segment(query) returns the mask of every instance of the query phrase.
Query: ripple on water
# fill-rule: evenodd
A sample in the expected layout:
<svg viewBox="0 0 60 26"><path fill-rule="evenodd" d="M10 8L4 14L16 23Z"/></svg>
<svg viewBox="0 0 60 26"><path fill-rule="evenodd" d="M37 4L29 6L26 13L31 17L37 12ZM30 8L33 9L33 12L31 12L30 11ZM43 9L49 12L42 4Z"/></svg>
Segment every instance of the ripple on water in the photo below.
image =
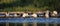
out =
<svg viewBox="0 0 60 26"><path fill-rule="evenodd" d="M60 23L60 18L47 18L49 19L43 18L7 18L9 19L5 18L0 18L0 22L6 22L7 19L8 21L8 22L12 23L16 22L19 23L28 22L32 22L36 21L38 23L43 22L44 23L49 22L50 23L54 23L55 22Z"/></svg>

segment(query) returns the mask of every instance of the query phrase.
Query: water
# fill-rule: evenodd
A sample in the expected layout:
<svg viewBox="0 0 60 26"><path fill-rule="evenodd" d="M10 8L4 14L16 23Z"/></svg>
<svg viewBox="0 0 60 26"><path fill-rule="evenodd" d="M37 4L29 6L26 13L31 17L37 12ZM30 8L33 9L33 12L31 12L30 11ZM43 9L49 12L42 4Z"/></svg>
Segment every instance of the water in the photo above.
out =
<svg viewBox="0 0 60 26"><path fill-rule="evenodd" d="M27 18L18 17L20 18L7 18L9 19L5 18L0 18L0 26L4 26L2 25L6 26L5 25L8 20L10 26L14 26L15 22L17 25L18 26L22 26L23 22L30 24L28 26L32 25L34 21L35 22L36 21L38 25L36 26L46 26L44 25L48 22L50 25L48 26L53 26L53 25L55 22L60 26L60 18L47 18L49 19L40 17L35 18L31 17Z"/></svg>

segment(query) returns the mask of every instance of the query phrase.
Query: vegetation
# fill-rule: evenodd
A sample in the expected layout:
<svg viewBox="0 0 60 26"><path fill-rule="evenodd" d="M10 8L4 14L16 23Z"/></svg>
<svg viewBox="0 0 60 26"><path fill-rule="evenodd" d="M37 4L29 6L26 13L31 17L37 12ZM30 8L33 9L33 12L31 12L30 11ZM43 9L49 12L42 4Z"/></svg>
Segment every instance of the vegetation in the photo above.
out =
<svg viewBox="0 0 60 26"><path fill-rule="evenodd" d="M51 10L49 11L57 10L59 13L60 9L59 10L60 6L60 0L0 0L0 11L26 11L35 12L40 11Z"/></svg>

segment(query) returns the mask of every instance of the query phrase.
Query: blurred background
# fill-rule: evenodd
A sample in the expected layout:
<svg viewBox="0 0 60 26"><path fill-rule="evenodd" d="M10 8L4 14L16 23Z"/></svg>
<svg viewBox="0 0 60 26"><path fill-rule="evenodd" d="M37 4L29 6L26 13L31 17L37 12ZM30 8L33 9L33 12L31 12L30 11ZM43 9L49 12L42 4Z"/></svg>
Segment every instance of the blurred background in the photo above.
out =
<svg viewBox="0 0 60 26"><path fill-rule="evenodd" d="M6 11L26 11L35 12L40 11L44 11L48 9L48 10L53 11L55 10L59 12L60 11L59 7L60 9L60 0L0 0L0 11L3 11L1 10Z"/></svg>

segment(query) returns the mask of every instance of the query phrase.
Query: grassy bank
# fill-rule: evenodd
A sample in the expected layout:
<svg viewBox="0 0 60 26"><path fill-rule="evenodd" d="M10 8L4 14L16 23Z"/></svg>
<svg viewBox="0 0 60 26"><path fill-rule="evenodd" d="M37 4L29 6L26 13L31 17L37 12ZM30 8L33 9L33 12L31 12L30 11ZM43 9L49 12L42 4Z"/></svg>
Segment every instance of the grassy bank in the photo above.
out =
<svg viewBox="0 0 60 26"><path fill-rule="evenodd" d="M59 13L60 11L60 0L0 0L0 11L24 11L22 12L27 11L31 12L29 11L33 12L40 11L44 11L48 9L48 10L52 11L57 10Z"/></svg>
<svg viewBox="0 0 60 26"><path fill-rule="evenodd" d="M31 5L30 6L20 7L21 6L15 7L9 7L2 9L0 9L0 11L6 11L4 12L8 11L15 12L13 11L25 12L25 11L29 12L33 12L44 11L46 10L46 7L38 8L35 7Z"/></svg>

